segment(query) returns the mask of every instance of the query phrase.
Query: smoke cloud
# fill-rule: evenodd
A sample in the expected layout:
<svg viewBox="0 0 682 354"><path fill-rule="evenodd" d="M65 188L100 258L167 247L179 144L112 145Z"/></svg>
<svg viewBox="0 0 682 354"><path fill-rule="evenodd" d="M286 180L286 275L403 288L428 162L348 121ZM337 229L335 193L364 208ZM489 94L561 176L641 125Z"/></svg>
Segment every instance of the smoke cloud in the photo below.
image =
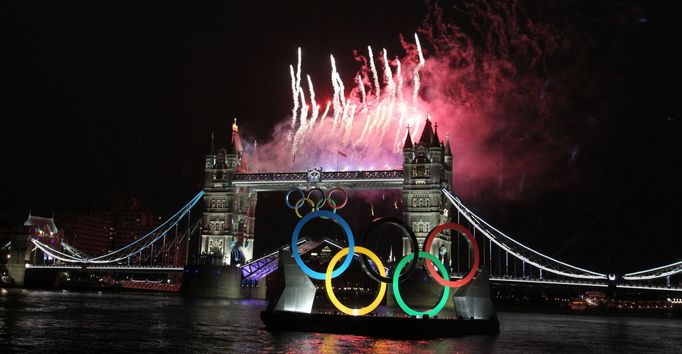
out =
<svg viewBox="0 0 682 354"><path fill-rule="evenodd" d="M328 101L314 95L313 80L305 80L305 63L299 61L290 67L292 82L292 115L275 127L270 141L259 146L262 171L299 171L321 166L324 170L365 170L400 169L402 162L402 147L409 126L413 140L417 140L428 116L437 125L439 137L444 143L448 135L454 158L454 191L467 199L486 197L492 189L496 198L512 199L558 186L549 175L552 166L571 163L578 153L577 143L556 120L565 119L566 91L570 89L563 81L581 61L573 43L577 37L556 26L537 22L516 2L501 1L481 2L476 1L445 9L433 4L416 36L399 36L404 51L400 57L375 47L353 52L359 66L355 82L342 83L333 56L330 60L331 81L335 95ZM569 58L566 62L556 64L556 57Z"/></svg>

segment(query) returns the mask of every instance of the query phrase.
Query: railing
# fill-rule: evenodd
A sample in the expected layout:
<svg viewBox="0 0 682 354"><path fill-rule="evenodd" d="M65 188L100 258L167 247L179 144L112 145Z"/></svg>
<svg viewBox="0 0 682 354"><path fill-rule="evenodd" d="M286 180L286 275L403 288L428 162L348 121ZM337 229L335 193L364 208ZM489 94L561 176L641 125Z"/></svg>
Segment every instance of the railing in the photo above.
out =
<svg viewBox="0 0 682 354"><path fill-rule="evenodd" d="M295 181L302 180L302 181L307 179L307 173L304 172L300 173L260 173L238 174L234 175L233 181Z"/></svg>
<svg viewBox="0 0 682 354"><path fill-rule="evenodd" d="M343 171L321 172L321 181L332 180L336 181L341 180L368 180L403 179L403 170L376 170L374 171ZM238 174L234 175L233 182L248 182L271 181L307 181L308 177L307 172L293 172L291 173L258 173Z"/></svg>

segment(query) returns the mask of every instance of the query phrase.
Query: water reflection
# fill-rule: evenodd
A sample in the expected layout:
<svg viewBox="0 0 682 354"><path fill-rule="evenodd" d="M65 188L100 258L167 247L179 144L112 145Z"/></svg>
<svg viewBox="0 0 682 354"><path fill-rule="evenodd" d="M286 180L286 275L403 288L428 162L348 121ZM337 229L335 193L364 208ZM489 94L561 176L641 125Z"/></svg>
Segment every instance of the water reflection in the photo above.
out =
<svg viewBox="0 0 682 354"><path fill-rule="evenodd" d="M3 289L0 293L0 346L2 352L69 351L82 352L143 350L150 352L264 352L381 353L450 352L469 353L494 352L517 353L540 352L656 352L679 352L679 346L682 341L682 319L668 319L500 313L501 333L497 336L471 336L420 341L400 340L347 335L289 332L272 333L264 329L258 313L267 305L260 301L211 300L187 299L175 296L153 294L52 292Z"/></svg>

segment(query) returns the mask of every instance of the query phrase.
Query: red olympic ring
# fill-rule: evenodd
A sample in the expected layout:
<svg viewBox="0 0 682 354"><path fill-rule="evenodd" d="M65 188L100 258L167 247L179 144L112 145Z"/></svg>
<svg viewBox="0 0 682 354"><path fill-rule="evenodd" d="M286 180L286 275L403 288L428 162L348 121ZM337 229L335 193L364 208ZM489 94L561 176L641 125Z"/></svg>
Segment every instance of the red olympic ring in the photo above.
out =
<svg viewBox="0 0 682 354"><path fill-rule="evenodd" d="M475 239L469 230L465 227L459 224L454 223L440 224L430 231L424 243L424 251L431 253L430 252L432 243L436 235L447 229L451 229L456 231L465 236L470 246L473 247L474 259L471 269L467 275L461 279L452 281L448 281L442 278L437 272L432 262L428 260L426 260L427 269L433 278L441 285L451 287L460 287L470 282L475 275L479 265L479 249Z"/></svg>
<svg viewBox="0 0 682 354"><path fill-rule="evenodd" d="M346 191L343 189L338 187L330 190L327 196L327 205L332 208L337 209L341 209L346 206L346 205L348 201L348 195ZM344 193L342 194L344 195L343 202L340 204L335 204L333 207L330 201L331 201L333 193L337 190Z"/></svg>

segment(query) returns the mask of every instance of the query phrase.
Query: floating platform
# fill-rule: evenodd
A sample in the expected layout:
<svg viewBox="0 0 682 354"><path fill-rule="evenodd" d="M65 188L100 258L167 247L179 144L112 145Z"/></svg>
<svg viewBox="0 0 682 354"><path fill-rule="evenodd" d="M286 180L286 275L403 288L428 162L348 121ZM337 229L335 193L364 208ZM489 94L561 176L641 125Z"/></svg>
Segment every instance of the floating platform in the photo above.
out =
<svg viewBox="0 0 682 354"><path fill-rule="evenodd" d="M364 316L353 316L342 314L306 313L274 310L274 311L261 311L261 318L268 330L277 331L293 331L359 335L403 339L424 339L448 337L455 337L467 335L494 335L499 334L500 328L498 319L494 317L486 320L480 319L425 318L403 317L377 316L368 315Z"/></svg>

